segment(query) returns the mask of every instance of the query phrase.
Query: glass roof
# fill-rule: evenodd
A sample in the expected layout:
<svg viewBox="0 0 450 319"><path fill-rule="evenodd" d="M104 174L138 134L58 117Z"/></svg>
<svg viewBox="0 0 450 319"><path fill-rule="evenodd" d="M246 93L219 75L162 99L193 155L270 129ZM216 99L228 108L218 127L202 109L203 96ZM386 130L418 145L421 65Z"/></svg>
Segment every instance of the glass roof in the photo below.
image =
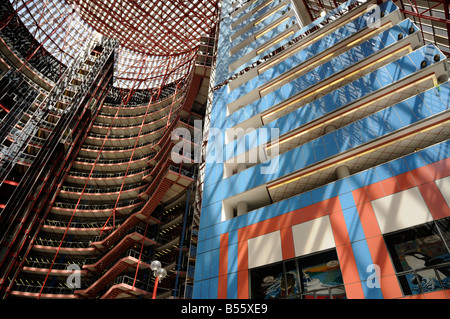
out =
<svg viewBox="0 0 450 319"><path fill-rule="evenodd" d="M88 39L99 34L120 40L115 69L115 86L132 89L145 89L157 87L162 84L172 82L186 75L190 71L201 36L208 35L217 20L217 0L63 0L10 0L22 21L36 39L43 45L46 50L68 66Z"/></svg>

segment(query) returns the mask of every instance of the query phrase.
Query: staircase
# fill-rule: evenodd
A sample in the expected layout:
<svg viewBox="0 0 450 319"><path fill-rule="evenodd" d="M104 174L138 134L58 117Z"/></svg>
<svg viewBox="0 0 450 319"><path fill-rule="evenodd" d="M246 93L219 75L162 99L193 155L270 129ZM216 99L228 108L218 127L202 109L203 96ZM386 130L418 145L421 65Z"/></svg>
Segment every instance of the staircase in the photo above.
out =
<svg viewBox="0 0 450 319"><path fill-rule="evenodd" d="M138 267L150 268L149 264L131 256L128 256L121 259L110 269L88 288L84 290L79 290L75 291L75 294L80 295L86 298L91 298L97 295L99 291L105 287L109 283L113 280L120 274L131 267Z"/></svg>
<svg viewBox="0 0 450 319"><path fill-rule="evenodd" d="M116 242L120 238L124 236L131 228L137 225L144 220L149 217L156 207L160 204L161 200L164 196L167 191L171 186L174 182L164 178L160 185L153 194L140 211L133 214L127 220L108 236L104 239L100 241L91 243L91 245L101 250L106 249Z"/></svg>

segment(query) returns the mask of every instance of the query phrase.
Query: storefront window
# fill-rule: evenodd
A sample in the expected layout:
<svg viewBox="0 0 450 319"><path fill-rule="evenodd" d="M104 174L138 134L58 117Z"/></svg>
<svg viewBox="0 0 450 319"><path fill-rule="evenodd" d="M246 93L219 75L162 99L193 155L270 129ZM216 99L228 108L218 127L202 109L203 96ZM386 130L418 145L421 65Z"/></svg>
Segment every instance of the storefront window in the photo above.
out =
<svg viewBox="0 0 450 319"><path fill-rule="evenodd" d="M450 252L448 246L450 236L449 229L449 223L450 219L445 219L391 234L385 235L385 240L398 277L399 282L405 295L412 295L446 289L450 288Z"/></svg>
<svg viewBox="0 0 450 319"><path fill-rule="evenodd" d="M284 282L284 276L283 265L284 264L280 263L275 264L259 268L251 272L251 291L253 299L273 299L282 297L282 282Z"/></svg>
<svg viewBox="0 0 450 319"><path fill-rule="evenodd" d="M250 271L250 286L251 290L250 294L252 299L298 298L314 299L321 298L345 298L345 292L338 260L335 250L333 250L305 257L256 268Z"/></svg>
<svg viewBox="0 0 450 319"><path fill-rule="evenodd" d="M345 298L345 293L342 276L337 256L335 251L330 251L328 252L322 253L299 259L299 266L301 266L302 288L305 293L303 297L306 299L331 298Z"/></svg>
<svg viewBox="0 0 450 319"><path fill-rule="evenodd" d="M285 297L298 295L300 292L300 286L299 284L300 282L298 274L297 266L295 260L294 260L289 261L284 263L285 269L285 279L286 283L282 289L282 293L284 289L284 293Z"/></svg>

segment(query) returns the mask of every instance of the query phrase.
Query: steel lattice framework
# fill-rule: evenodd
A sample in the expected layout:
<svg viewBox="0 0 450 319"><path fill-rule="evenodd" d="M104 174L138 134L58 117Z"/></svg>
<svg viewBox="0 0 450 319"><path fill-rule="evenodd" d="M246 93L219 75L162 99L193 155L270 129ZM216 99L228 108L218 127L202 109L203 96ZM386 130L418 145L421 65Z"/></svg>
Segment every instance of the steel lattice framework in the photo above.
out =
<svg viewBox="0 0 450 319"><path fill-rule="evenodd" d="M65 65L69 65L87 40L100 34L119 40L121 45L117 53L117 60L115 68L115 86L132 90L156 88L184 77L189 73L201 36L210 34L217 20L219 0L170 0L164 1L152 0L9 0L24 24L49 53L56 57ZM450 25L449 0L396 0L405 16L412 19L420 28L425 42L435 43L445 54L450 55ZM316 20L322 10L330 10L341 4L344 0L303 0L311 20Z"/></svg>
<svg viewBox="0 0 450 319"><path fill-rule="evenodd" d="M47 51L66 65L70 65L87 40L100 34L120 41L115 69L115 86L130 89L150 89L180 79L188 74L200 41L201 36L209 35L214 28L218 13L218 0L196 0L192 1L178 0L163 1L149 0L10 0L19 17L32 34L43 46Z"/></svg>

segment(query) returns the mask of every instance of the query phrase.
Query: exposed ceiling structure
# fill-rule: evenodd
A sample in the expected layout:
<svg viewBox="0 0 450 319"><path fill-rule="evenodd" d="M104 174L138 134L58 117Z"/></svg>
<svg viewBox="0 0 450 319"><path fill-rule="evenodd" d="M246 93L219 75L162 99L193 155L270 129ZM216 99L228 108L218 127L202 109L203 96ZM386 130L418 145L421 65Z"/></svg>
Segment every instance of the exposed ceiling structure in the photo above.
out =
<svg viewBox="0 0 450 319"><path fill-rule="evenodd" d="M114 1L92 0L67 0L73 7L77 9L82 19L100 33L109 37L119 39L124 48L144 54L155 55L176 55L190 52L198 43L201 36L210 33L210 28L214 23L216 14L215 1L185 1L173 0L169 1L147 0L128 0Z"/></svg>
<svg viewBox="0 0 450 319"><path fill-rule="evenodd" d="M155 0L10 0L22 21L36 39L43 44L47 51L68 66L90 37L102 35L120 40L120 44L115 71L115 86L132 89L145 89L157 87L165 83L169 83L185 76L189 71L199 44L201 36L209 35L217 20L219 0L167 0L163 1Z"/></svg>
<svg viewBox="0 0 450 319"><path fill-rule="evenodd" d="M119 39L121 44L117 57L114 86L121 88L134 89L150 89L183 78L191 68L201 36L209 35L217 22L220 0L41 0L9 0L25 25L36 39L43 44L46 50L68 66L90 37L101 35ZM450 29L449 0L394 0L404 14L418 25L426 42L436 44L446 55L450 57ZM311 21L317 18L323 10L328 11L340 5L345 0L302 0L306 6ZM254 0L241 0L242 4Z"/></svg>

